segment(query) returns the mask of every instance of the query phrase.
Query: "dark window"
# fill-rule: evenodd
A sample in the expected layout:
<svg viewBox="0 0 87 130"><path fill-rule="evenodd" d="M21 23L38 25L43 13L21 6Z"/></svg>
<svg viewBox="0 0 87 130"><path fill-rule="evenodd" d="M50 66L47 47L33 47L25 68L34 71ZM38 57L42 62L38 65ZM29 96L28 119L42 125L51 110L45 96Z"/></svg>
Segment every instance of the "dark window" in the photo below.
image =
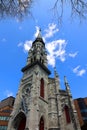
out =
<svg viewBox="0 0 87 130"><path fill-rule="evenodd" d="M44 98L44 82L43 77L40 82L40 96Z"/></svg>
<svg viewBox="0 0 87 130"><path fill-rule="evenodd" d="M86 109L86 105L83 99L81 98L78 99L78 105L79 103L80 110Z"/></svg>
<svg viewBox="0 0 87 130"><path fill-rule="evenodd" d="M39 125L39 130L44 130L44 122L43 117L41 117Z"/></svg>
<svg viewBox="0 0 87 130"><path fill-rule="evenodd" d="M70 114L68 106L65 106L64 110L65 110L66 122L69 123L71 122L70 118Z"/></svg>
<svg viewBox="0 0 87 130"><path fill-rule="evenodd" d="M43 56L43 53L40 54Z"/></svg>
<svg viewBox="0 0 87 130"><path fill-rule="evenodd" d="M82 116L83 116L87 117L87 112L81 112Z"/></svg>
<svg viewBox="0 0 87 130"><path fill-rule="evenodd" d="M33 62L32 58L31 60L31 64Z"/></svg>
<svg viewBox="0 0 87 130"><path fill-rule="evenodd" d="M7 130L7 126L0 126L0 130Z"/></svg>
<svg viewBox="0 0 87 130"><path fill-rule="evenodd" d="M12 102L12 107L14 104L14 99Z"/></svg>
<svg viewBox="0 0 87 130"><path fill-rule="evenodd" d="M18 129L19 130L25 130L26 120L26 118L22 118L19 124Z"/></svg>
<svg viewBox="0 0 87 130"><path fill-rule="evenodd" d="M40 63L42 61L40 56Z"/></svg>

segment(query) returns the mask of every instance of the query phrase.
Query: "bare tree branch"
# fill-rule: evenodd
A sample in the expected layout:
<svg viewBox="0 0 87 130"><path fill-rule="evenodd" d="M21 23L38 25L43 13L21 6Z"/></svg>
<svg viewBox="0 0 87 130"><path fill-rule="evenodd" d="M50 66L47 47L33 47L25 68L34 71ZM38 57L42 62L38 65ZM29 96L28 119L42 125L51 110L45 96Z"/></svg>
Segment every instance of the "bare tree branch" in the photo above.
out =
<svg viewBox="0 0 87 130"><path fill-rule="evenodd" d="M21 18L26 16L27 15L32 13L30 11L32 3L36 0L0 0L0 18L6 18L8 16ZM87 0L55 0L53 6L52 11L53 9L54 15L54 16L56 15L60 23L62 20L63 16L65 13L64 7L65 8L68 4L69 6L70 11L71 9L71 17L75 16L79 16L77 17L84 19L82 18L86 18L87 14Z"/></svg>
<svg viewBox="0 0 87 130"><path fill-rule="evenodd" d="M0 18L6 18L8 16L21 18L30 13L30 8L33 1L34 0L0 0Z"/></svg>
<svg viewBox="0 0 87 130"><path fill-rule="evenodd" d="M83 19L87 17L87 0L55 0L55 2L52 9L53 9L54 13L56 12L57 17L59 21L63 19L62 18L64 13L64 7L68 4L69 4L71 11L71 17L76 16L77 16L81 19Z"/></svg>

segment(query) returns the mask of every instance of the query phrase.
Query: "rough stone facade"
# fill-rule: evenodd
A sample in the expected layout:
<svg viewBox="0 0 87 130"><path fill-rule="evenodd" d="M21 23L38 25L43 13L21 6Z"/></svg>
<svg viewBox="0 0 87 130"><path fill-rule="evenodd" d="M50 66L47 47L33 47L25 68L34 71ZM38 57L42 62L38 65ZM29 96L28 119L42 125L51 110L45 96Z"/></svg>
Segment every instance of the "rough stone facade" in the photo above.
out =
<svg viewBox="0 0 87 130"><path fill-rule="evenodd" d="M40 32L39 32L38 36L32 44L32 46L30 50L29 49L29 54L27 59L27 63L25 67L22 69L23 75L22 79L21 80L19 88L15 101L13 110L10 117L8 128L8 130L80 130L80 128L77 116L72 99L72 94L71 96L70 88L65 76L65 84L66 88L65 90L61 90L60 87L60 79L55 69L54 74L55 74L54 78L49 78L50 71L48 70L47 65L47 55L45 47L45 43L44 43L42 38Z"/></svg>

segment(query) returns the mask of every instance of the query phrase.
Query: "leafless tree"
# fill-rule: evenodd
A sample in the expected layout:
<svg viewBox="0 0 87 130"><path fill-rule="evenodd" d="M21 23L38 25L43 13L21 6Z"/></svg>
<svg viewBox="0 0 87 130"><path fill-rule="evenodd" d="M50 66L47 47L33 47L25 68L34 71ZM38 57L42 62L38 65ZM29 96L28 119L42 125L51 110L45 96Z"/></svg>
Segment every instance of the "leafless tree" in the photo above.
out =
<svg viewBox="0 0 87 130"><path fill-rule="evenodd" d="M34 1L37 2L34 0L0 0L0 18L4 18L3 17L5 18L7 16L18 17L20 18L26 16L26 14L31 14L30 12L31 6ZM53 9L53 13L54 11L56 16L57 14L57 17L59 20L62 19L64 13L65 13L64 9L68 4L69 6L69 7L71 10L71 16L76 16L76 15L80 17L78 18L86 18L87 12L87 0L54 0L54 2L53 7L49 7Z"/></svg>
<svg viewBox="0 0 87 130"><path fill-rule="evenodd" d="M0 18L5 18L11 16L12 17L16 17L21 18L25 16L26 14L30 14L30 10L31 6L33 0L0 0Z"/></svg>
<svg viewBox="0 0 87 130"><path fill-rule="evenodd" d="M73 17L74 19L74 16L77 17L75 16L79 17L80 20L85 19L86 19L87 15L87 0L55 0L52 10L53 9L52 11L55 13L55 16L56 14L59 21L60 22L62 20L64 12L64 8L67 6L68 7L68 11L70 11L70 17L72 18Z"/></svg>

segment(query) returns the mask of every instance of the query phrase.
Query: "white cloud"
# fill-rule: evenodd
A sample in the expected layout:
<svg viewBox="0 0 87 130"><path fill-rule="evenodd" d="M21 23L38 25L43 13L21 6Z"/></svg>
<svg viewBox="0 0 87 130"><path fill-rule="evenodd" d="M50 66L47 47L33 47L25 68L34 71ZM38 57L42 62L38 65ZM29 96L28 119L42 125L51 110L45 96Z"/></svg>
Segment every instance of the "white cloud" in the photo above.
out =
<svg viewBox="0 0 87 130"><path fill-rule="evenodd" d="M46 32L44 36L45 40L47 38L53 37L52 36L59 31L59 29L58 29L56 24L52 23L48 24L48 29L45 29L45 33Z"/></svg>
<svg viewBox="0 0 87 130"><path fill-rule="evenodd" d="M23 45L23 43L21 41L19 44L18 42L18 47L24 46Z"/></svg>
<svg viewBox="0 0 87 130"><path fill-rule="evenodd" d="M74 52L76 53L69 53L69 56L73 58L75 58L77 56L78 52Z"/></svg>
<svg viewBox="0 0 87 130"><path fill-rule="evenodd" d="M24 45L24 49L25 51L29 51L29 49L30 49L32 44L32 40L28 41L29 40L25 41Z"/></svg>
<svg viewBox="0 0 87 130"><path fill-rule="evenodd" d="M73 72L76 73L80 67L80 65L79 65L73 69Z"/></svg>
<svg viewBox="0 0 87 130"><path fill-rule="evenodd" d="M60 59L62 62L65 61L65 57L66 53L65 49L66 47L66 42L67 41L63 40L59 39L61 40L56 40L46 44L46 46L48 53L49 53L47 57L48 59L48 64L53 66L54 67L55 66L55 62L56 58Z"/></svg>
<svg viewBox="0 0 87 130"><path fill-rule="evenodd" d="M39 32L39 28L40 29L37 25L36 27L36 31L34 35L34 37L37 37Z"/></svg>
<svg viewBox="0 0 87 130"><path fill-rule="evenodd" d="M32 40L28 40L30 41L26 40L23 44L23 42L18 43L18 47L23 47L24 51L24 52L28 52L32 45Z"/></svg>
<svg viewBox="0 0 87 130"><path fill-rule="evenodd" d="M53 55L48 54L47 56L48 62L48 64L54 67L55 65L55 56Z"/></svg>
<svg viewBox="0 0 87 130"><path fill-rule="evenodd" d="M8 90L6 90L4 94L8 97L11 96L13 96L13 92L12 92Z"/></svg>
<svg viewBox="0 0 87 130"><path fill-rule="evenodd" d="M48 64L54 67L55 65L56 58L63 62L66 60L66 46L67 44L65 40L63 39L56 40L49 42L48 43L47 39L50 40L50 38L54 36L54 34L58 33L59 29L58 29L56 24L52 23L48 24L48 29L44 29L45 33L43 37L42 37L46 44L46 48L48 52L48 57L47 55L48 63ZM19 43L18 46L22 46L24 49L24 51L29 51L29 50L31 46L33 41L32 40L28 41L28 40L23 43ZM34 35L34 37L38 37L37 36L39 32L39 28L40 29L37 25L36 27L36 31Z"/></svg>
<svg viewBox="0 0 87 130"><path fill-rule="evenodd" d="M86 73L86 70L85 69L81 69L78 74L80 76L81 76Z"/></svg>
<svg viewBox="0 0 87 130"><path fill-rule="evenodd" d="M78 76L84 76L82 75L86 73L86 69L80 69L80 65L79 65L73 69L73 72Z"/></svg>

